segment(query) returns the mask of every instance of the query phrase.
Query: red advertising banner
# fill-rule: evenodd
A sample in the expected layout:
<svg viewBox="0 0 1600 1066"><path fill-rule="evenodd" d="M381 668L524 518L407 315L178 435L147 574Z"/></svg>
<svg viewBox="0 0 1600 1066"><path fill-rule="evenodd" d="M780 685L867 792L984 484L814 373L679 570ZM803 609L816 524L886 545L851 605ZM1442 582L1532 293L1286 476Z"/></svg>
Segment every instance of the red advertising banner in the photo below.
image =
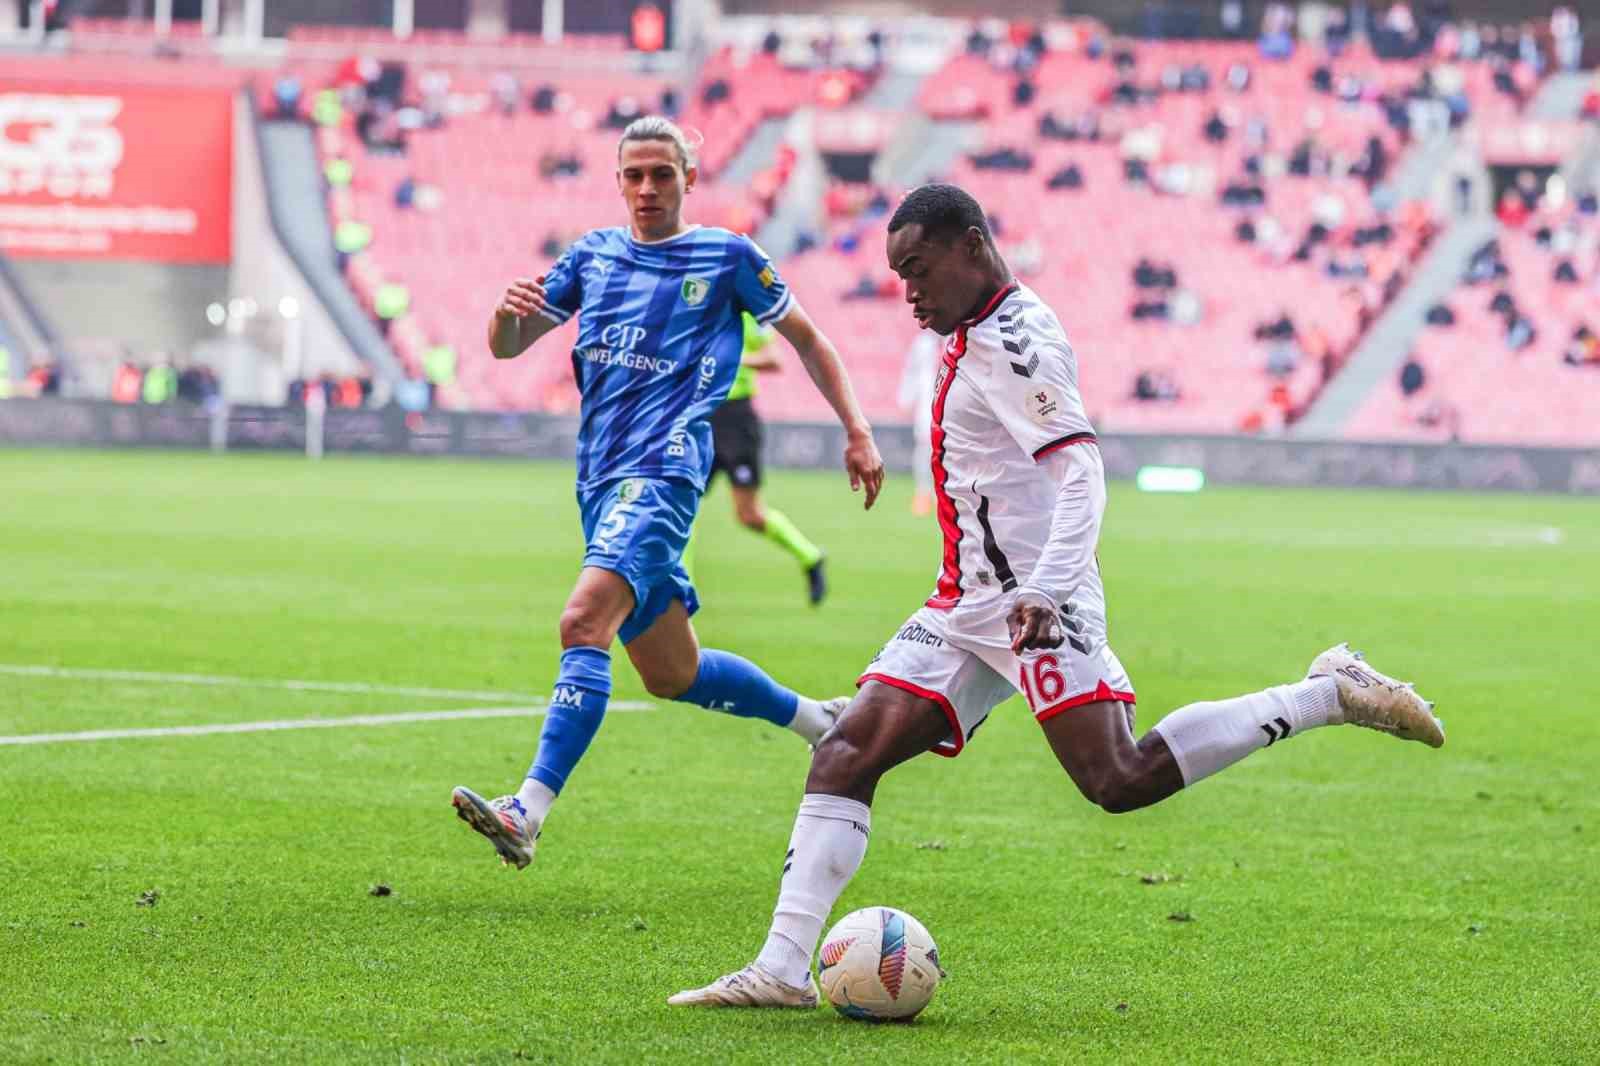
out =
<svg viewBox="0 0 1600 1066"><path fill-rule="evenodd" d="M225 263L231 259L232 95L226 89L76 84L10 80L0 72L0 249L15 257L125 259L180 263Z"/></svg>

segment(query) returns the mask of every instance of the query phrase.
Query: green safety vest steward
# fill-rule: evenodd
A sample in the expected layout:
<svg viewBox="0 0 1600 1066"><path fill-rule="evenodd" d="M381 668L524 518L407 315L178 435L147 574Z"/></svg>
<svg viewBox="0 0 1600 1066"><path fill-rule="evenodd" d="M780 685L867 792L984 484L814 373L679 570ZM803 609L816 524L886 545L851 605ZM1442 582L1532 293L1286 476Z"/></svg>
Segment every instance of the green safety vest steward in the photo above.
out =
<svg viewBox="0 0 1600 1066"><path fill-rule="evenodd" d="M747 356L762 350L771 342L771 331L760 325L752 315L745 311L742 315L743 323L743 355ZM757 371L742 362L726 399L730 401L750 398L754 396L757 390Z"/></svg>
<svg viewBox="0 0 1600 1066"><path fill-rule="evenodd" d="M340 122L343 111L338 92L332 89L325 89L318 92L314 99L312 112L313 120L320 126L336 126Z"/></svg>
<svg viewBox="0 0 1600 1066"><path fill-rule="evenodd" d="M173 368L165 366L157 366L149 369L145 374L142 387L142 399L145 404L159 404L167 402L176 394L177 376Z"/></svg>
<svg viewBox="0 0 1600 1066"><path fill-rule="evenodd" d="M447 386L455 383L457 359L454 347L447 345L437 345L428 349L423 356L424 373L427 380L436 385Z"/></svg>
<svg viewBox="0 0 1600 1066"><path fill-rule="evenodd" d="M324 170L325 179L331 187L338 188L348 186L352 181L354 168L352 163L348 160L343 158L334 158L327 161Z"/></svg>
<svg viewBox="0 0 1600 1066"><path fill-rule="evenodd" d="M409 308L409 291L405 286L395 283L386 283L379 286L374 296L374 311L380 319L391 320L404 316Z"/></svg>
<svg viewBox="0 0 1600 1066"><path fill-rule="evenodd" d="M334 237L334 244L337 251L351 255L361 252L370 244L373 231L371 226L365 223L353 220L345 220L336 226Z"/></svg>

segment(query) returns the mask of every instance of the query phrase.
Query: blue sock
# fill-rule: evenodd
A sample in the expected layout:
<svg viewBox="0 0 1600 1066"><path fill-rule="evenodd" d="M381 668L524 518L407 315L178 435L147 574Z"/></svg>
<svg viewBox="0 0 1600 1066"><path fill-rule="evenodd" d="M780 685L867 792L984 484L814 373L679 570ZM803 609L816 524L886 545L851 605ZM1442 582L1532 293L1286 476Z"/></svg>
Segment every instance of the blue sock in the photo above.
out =
<svg viewBox="0 0 1600 1066"><path fill-rule="evenodd" d="M702 649L695 682L678 699L692 704L741 717L764 719L777 725L786 726L795 718L799 700L797 694L775 682L756 665L733 653L712 649Z"/></svg>
<svg viewBox="0 0 1600 1066"><path fill-rule="evenodd" d="M592 647L575 647L563 651L559 675L548 707L537 754L527 776L536 779L558 795L568 777L585 752L603 719L611 690L611 657L608 650Z"/></svg>

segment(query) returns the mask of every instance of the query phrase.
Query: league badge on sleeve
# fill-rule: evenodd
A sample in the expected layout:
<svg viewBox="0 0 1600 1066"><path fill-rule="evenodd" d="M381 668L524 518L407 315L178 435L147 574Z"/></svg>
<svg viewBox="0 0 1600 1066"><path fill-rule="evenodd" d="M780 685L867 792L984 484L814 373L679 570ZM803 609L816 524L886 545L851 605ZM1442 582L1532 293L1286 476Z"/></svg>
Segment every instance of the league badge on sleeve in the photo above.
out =
<svg viewBox="0 0 1600 1066"><path fill-rule="evenodd" d="M1055 390L1049 385L1041 384L1028 391L1024 404L1026 412L1033 421L1040 424L1045 424L1058 412L1059 404Z"/></svg>

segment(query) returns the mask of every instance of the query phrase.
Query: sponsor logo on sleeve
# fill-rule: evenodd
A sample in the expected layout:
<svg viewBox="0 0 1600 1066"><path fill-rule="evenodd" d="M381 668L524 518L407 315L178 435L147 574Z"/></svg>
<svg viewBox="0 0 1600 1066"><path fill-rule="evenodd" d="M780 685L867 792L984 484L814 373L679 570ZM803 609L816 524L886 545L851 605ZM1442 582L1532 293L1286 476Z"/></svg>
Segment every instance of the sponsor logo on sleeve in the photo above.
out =
<svg viewBox="0 0 1600 1066"><path fill-rule="evenodd" d="M764 288L770 288L775 284L777 279L775 271L770 263L760 271L756 278Z"/></svg>

